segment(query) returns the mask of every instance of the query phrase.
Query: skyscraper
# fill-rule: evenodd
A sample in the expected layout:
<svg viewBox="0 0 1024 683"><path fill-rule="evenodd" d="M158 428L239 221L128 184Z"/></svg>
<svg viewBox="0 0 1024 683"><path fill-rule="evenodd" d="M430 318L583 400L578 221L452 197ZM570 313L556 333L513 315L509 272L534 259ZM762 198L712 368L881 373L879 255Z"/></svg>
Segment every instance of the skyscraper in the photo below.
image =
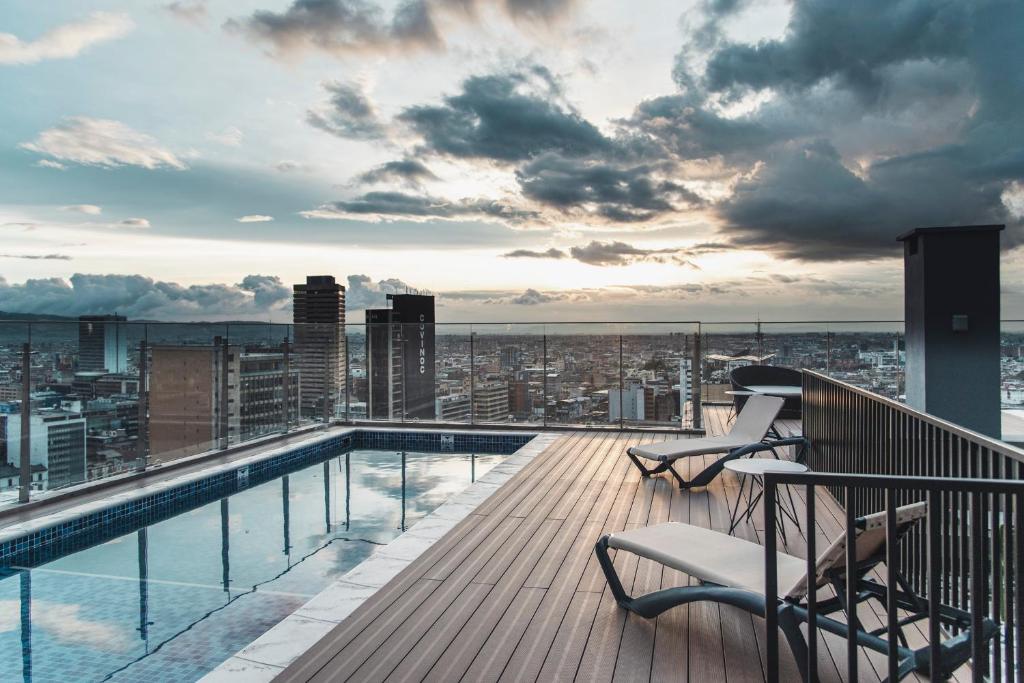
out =
<svg viewBox="0 0 1024 683"><path fill-rule="evenodd" d="M293 319L295 326L294 338L301 385L300 403L302 416L328 420L334 416L335 406L344 399L346 377L345 328L345 287L336 283L333 275L307 276L305 284L296 284L293 288Z"/></svg>
<svg viewBox="0 0 1024 683"><path fill-rule="evenodd" d="M105 371L109 373L119 373L127 371L127 330L124 316L112 315L85 315L79 317L79 369L86 371Z"/></svg>
<svg viewBox="0 0 1024 683"><path fill-rule="evenodd" d="M371 419L411 419L436 420L435 383L435 317L433 296L414 294L388 294L391 308L366 310L366 353L369 390L369 415Z"/></svg>

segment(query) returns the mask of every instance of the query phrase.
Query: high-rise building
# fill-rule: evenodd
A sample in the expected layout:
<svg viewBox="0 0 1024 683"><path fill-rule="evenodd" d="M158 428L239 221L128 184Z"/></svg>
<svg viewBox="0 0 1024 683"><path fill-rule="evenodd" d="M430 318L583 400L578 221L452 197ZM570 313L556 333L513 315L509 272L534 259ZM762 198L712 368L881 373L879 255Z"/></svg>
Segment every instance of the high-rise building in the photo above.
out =
<svg viewBox="0 0 1024 683"><path fill-rule="evenodd" d="M366 310L366 352L370 419L436 419L435 364L434 297L429 295L409 294L388 294L391 308Z"/></svg>
<svg viewBox="0 0 1024 683"><path fill-rule="evenodd" d="M345 302L345 287L336 283L333 275L307 276L305 284L296 284L293 288L293 312L296 364L300 373L301 388L300 401L303 415L323 419L334 417L336 406L344 403L346 377Z"/></svg>
<svg viewBox="0 0 1024 683"><path fill-rule="evenodd" d="M127 370L128 366L126 317L117 315L87 315L79 317L78 341L79 347L79 369L85 371L105 371L111 373L121 373Z"/></svg>

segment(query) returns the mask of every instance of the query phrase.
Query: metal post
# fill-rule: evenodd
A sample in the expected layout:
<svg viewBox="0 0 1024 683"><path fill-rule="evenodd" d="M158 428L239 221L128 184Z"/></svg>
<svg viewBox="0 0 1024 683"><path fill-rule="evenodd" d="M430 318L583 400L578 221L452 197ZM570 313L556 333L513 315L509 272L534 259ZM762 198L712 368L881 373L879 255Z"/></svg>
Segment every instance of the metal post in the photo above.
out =
<svg viewBox="0 0 1024 683"><path fill-rule="evenodd" d="M148 462L149 450L148 378L148 358L149 352L147 340L147 330L144 328L144 336L139 345L138 411L138 426L136 464L136 471L144 471Z"/></svg>
<svg viewBox="0 0 1024 683"><path fill-rule="evenodd" d="M547 366L548 362L547 351L547 337L546 330L543 334L543 364L542 368L543 386L542 384L543 400L542 421L545 428L547 427L547 407L548 403L547 396Z"/></svg>
<svg viewBox="0 0 1024 683"><path fill-rule="evenodd" d="M31 683L32 679L32 600L31 575L31 570L20 570L20 613L22 668L23 683Z"/></svg>
<svg viewBox="0 0 1024 683"><path fill-rule="evenodd" d="M226 339L215 337L215 352L219 359L220 373L216 379L220 388L218 430L218 447L223 450L229 447L229 403L228 398L229 376L229 346Z"/></svg>
<svg viewBox="0 0 1024 683"><path fill-rule="evenodd" d="M470 405L470 423L472 426L475 422L475 399L474 395L475 387L475 369L474 346L474 338L475 334L471 329L470 334Z"/></svg>
<svg viewBox="0 0 1024 683"><path fill-rule="evenodd" d="M148 626L152 624L148 619L148 547L147 528L144 527L137 532L138 563L139 575L139 629L140 637L147 645L148 652Z"/></svg>
<svg viewBox="0 0 1024 683"><path fill-rule="evenodd" d="M324 369L324 379L322 401L322 417L325 427L330 423L331 402L330 398L333 391L331 360L336 355L331 352L336 351L338 339L336 327L332 325L332 337L330 347L324 351L323 361Z"/></svg>
<svg viewBox="0 0 1024 683"><path fill-rule="evenodd" d="M826 356L825 371L826 375L830 376L831 343L832 341L832 333L826 330Z"/></svg>
<svg viewBox="0 0 1024 683"><path fill-rule="evenodd" d="M283 397L282 402L282 415L283 429L284 433L288 433L290 426L290 396L291 392L290 379L290 346L288 340L284 339L281 344L283 363L282 388Z"/></svg>
<svg viewBox="0 0 1024 683"><path fill-rule="evenodd" d="M701 334L699 331L694 334L694 339L691 362L691 385L692 425L694 429L702 429L702 378L701 355Z"/></svg>
<svg viewBox="0 0 1024 683"><path fill-rule="evenodd" d="M406 340L405 333L405 325L398 322L399 338L400 371L401 383L401 415L400 422L404 424L407 412L407 378L406 367L405 344Z"/></svg>
<svg viewBox="0 0 1024 683"><path fill-rule="evenodd" d="M230 557L229 553L230 549L229 540L229 507L228 498L226 497L221 499L220 505L221 539L222 579L222 585L224 593L230 593Z"/></svg>
<svg viewBox="0 0 1024 683"><path fill-rule="evenodd" d="M624 422L624 380L623 357L623 343L622 336L620 333L619 338L619 396L620 400L619 402L620 410L619 424L620 432L623 428Z"/></svg>
<svg viewBox="0 0 1024 683"><path fill-rule="evenodd" d="M29 503L31 485L31 441L30 437L31 419L31 343L25 342L22 349L22 385L20 449L19 490L18 503Z"/></svg>
<svg viewBox="0 0 1024 683"><path fill-rule="evenodd" d="M350 364L349 348L347 342L347 334L343 326L342 331L344 342L345 351L344 356L345 361L344 370L345 398L345 422L351 422L350 413L351 394L350 387L350 381L351 379L349 370Z"/></svg>

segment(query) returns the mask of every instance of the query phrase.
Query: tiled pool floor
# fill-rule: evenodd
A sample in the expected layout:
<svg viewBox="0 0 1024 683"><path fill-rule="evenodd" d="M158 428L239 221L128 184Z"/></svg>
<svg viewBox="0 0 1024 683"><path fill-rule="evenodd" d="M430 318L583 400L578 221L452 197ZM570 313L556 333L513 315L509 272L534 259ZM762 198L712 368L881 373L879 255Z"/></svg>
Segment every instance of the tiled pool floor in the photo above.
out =
<svg viewBox="0 0 1024 683"><path fill-rule="evenodd" d="M502 460L504 456L425 453L406 453L405 461L394 451L351 451L99 545L26 571L14 570L0 580L0 660L11 680L52 681L194 681L308 601L313 596L450 497Z"/></svg>

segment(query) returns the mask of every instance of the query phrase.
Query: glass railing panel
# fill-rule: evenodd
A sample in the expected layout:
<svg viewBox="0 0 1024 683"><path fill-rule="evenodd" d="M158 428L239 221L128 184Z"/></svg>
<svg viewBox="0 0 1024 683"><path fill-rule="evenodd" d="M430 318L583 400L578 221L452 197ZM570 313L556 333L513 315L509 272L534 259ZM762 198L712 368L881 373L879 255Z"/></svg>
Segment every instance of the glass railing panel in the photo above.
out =
<svg viewBox="0 0 1024 683"><path fill-rule="evenodd" d="M0 507L16 504L19 498L21 463L21 414L26 383L30 392L35 390L35 381L38 374L30 370L27 378L23 370L26 357L31 358L31 351L28 347L30 332L28 324L16 322L0 321ZM45 472L31 470L24 495L32 497L46 489Z"/></svg>
<svg viewBox="0 0 1024 683"><path fill-rule="evenodd" d="M659 324L625 324L621 326L622 366L621 401L633 401L627 414L622 417L623 426L678 428L692 427L693 416L691 400L693 396L693 349L696 324L676 323Z"/></svg>
<svg viewBox="0 0 1024 683"><path fill-rule="evenodd" d="M346 326L339 323L329 324L312 323L291 326L293 341L291 347L291 361L298 371L299 394L298 423L302 425L344 419L346 405L347 383L346 359L348 352Z"/></svg>
<svg viewBox="0 0 1024 683"><path fill-rule="evenodd" d="M621 366L620 362L623 352L620 342L621 325L612 323L569 323L546 325L547 355L546 363L547 395L546 417L548 424L573 425L615 426L631 416L636 408L636 401L620 400Z"/></svg>
<svg viewBox="0 0 1024 683"><path fill-rule="evenodd" d="M497 324L473 324L473 416L476 423L529 423L542 424L545 393L544 358L545 348L545 325L497 323Z"/></svg>
<svg viewBox="0 0 1024 683"><path fill-rule="evenodd" d="M730 373L735 368L758 363L764 356L763 340L758 338L756 323L701 323L701 400L706 405L725 405L733 403L733 396L728 393L733 390L730 381Z"/></svg>
<svg viewBox="0 0 1024 683"><path fill-rule="evenodd" d="M1024 445L1024 320L1006 320L1001 323L1000 349L1000 391L1001 431L1003 440L1018 446Z"/></svg>
<svg viewBox="0 0 1024 683"><path fill-rule="evenodd" d="M472 420L472 393L475 383L472 370L475 341L472 337L472 327L467 324L435 324L435 350L434 367L435 395L435 414L438 421L456 424L469 424Z"/></svg>
<svg viewBox="0 0 1024 683"><path fill-rule="evenodd" d="M231 369L238 363L239 349L231 346L226 324L191 324L162 323L147 325L144 394L148 416L148 428L143 436L150 464L161 464L228 447L238 440L238 401L233 395L237 387Z"/></svg>
<svg viewBox="0 0 1024 683"><path fill-rule="evenodd" d="M289 325L265 323L231 323L227 329L229 349L229 404L234 417L228 440L232 445L284 432L287 426L296 420L300 388L298 366L292 362L290 343L291 329Z"/></svg>

